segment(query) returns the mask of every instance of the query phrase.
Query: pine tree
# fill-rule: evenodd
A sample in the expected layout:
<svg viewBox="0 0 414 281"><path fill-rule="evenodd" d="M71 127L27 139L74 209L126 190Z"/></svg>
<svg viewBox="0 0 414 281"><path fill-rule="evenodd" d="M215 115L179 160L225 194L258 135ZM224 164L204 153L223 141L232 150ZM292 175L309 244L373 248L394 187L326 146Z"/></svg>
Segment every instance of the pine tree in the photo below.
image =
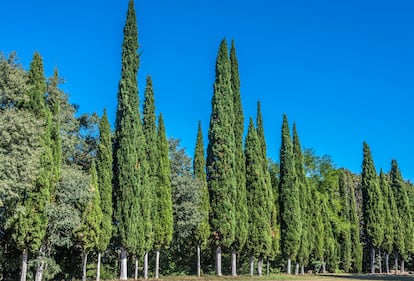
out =
<svg viewBox="0 0 414 281"><path fill-rule="evenodd" d="M143 133L139 110L137 75L139 65L138 46L138 34L134 4L133 0L130 0L127 13L127 17L124 29L124 36L122 48L122 65L121 78L119 83L118 102L115 130L114 153L114 186L115 204L114 215L117 228L116 232L121 245L121 265L120 280L127 280L127 252L137 255L142 255L147 252L152 243L151 206L151 194L147 176L148 170L145 153L145 138Z"/></svg>
<svg viewBox="0 0 414 281"><path fill-rule="evenodd" d="M99 143L97 153L97 166L98 186L100 198L100 204L102 212L101 230L100 233L98 249L98 256L97 275L96 280L100 281L100 269L101 253L107 249L112 235L112 217L113 213L112 200L112 181L113 177L112 166L113 161L112 150L111 130L107 116L106 110L105 108L99 124Z"/></svg>
<svg viewBox="0 0 414 281"><path fill-rule="evenodd" d="M269 191L263 171L263 161L260 141L258 138L254 124L251 118L245 143L246 171L246 180L247 202L249 213L249 236L246 244L247 250L250 255L252 261L254 257L259 258L259 275L262 275L260 263L263 261L263 257L268 255L270 253L272 244L270 217L271 210L268 205L269 197Z"/></svg>
<svg viewBox="0 0 414 281"><path fill-rule="evenodd" d="M304 267L308 265L309 261L310 254L312 250L312 246L311 239L313 235L309 232L311 232L311 216L310 212L311 208L310 204L311 202L311 196L308 182L306 178L303 155L300 142L295 123L293 125L293 151L295 162L295 169L297 177L299 192L301 215L302 224L300 244L299 251L298 249L297 263L302 265L301 273L304 274Z"/></svg>
<svg viewBox="0 0 414 281"><path fill-rule="evenodd" d="M162 115L160 115L159 119L157 137L157 150L158 160L156 173L157 177L156 188L155 192L156 198L154 203L156 216L153 216L156 220L153 222L154 234L154 247L156 251L156 265L155 278L158 279L159 275L159 255L161 247L168 248L172 240L173 228L173 219L172 200L171 189L169 152L164 123Z"/></svg>
<svg viewBox="0 0 414 281"><path fill-rule="evenodd" d="M399 219L395 221L398 223L396 229L400 232L396 235L397 237L397 251L401 258L401 273L404 273L404 263L412 252L413 250L413 224L411 215L410 210L409 201L406 188L406 185L403 179L396 160L392 160L390 175L391 189L394 195L395 199L396 209L398 212ZM395 212L394 216L398 214Z"/></svg>
<svg viewBox="0 0 414 281"><path fill-rule="evenodd" d="M213 233L214 243L216 247L216 271L217 275L221 276L221 251L222 247L230 247L234 241L235 237L236 223L235 207L236 191L236 178L234 172L235 164L234 145L235 147L233 123L234 125L233 102L233 97L231 87L230 63L229 62L227 44L224 38L220 45L216 62L216 77L214 85L214 92L212 100L212 111L208 136L209 142L207 152L207 180L209 189L210 203L211 208L210 221Z"/></svg>
<svg viewBox="0 0 414 281"><path fill-rule="evenodd" d="M364 224L367 243L371 250L371 273L375 273L375 251L381 246L384 236L383 224L384 218L384 213L382 196L380 192L378 178L369 147L364 141L363 148L362 179L362 186L361 186L363 197L363 204Z"/></svg>
<svg viewBox="0 0 414 281"><path fill-rule="evenodd" d="M233 97L234 123L233 127L234 131L235 149L234 153L235 157L235 169L234 171L236 179L236 195L237 197L235 202L236 220L235 240L232 246L232 275L237 276L236 261L236 257L237 251L242 251L248 235L248 215L246 193L245 163L243 147L244 119L243 110L241 101L240 86L239 69L234 40L232 40L230 52L230 62L231 82L231 86Z"/></svg>
<svg viewBox="0 0 414 281"><path fill-rule="evenodd" d="M293 152L293 148L287 117L286 115L283 116L282 135L282 139L280 151L280 171L279 194L281 221L281 245L282 253L287 259L287 273L291 274L291 260L296 257L300 246L301 230L302 226L301 217L299 197L295 167L295 161Z"/></svg>
<svg viewBox="0 0 414 281"><path fill-rule="evenodd" d="M390 273L389 266L389 256L392 252L394 248L395 238L396 226L393 219L393 211L391 208L395 203L394 196L390 188L389 180L386 174L385 174L381 168L380 173L379 184L384 200L384 212L385 216L384 223L384 239L381 248L385 253L385 261L386 273L388 274ZM392 205L391 201L394 201Z"/></svg>
<svg viewBox="0 0 414 281"><path fill-rule="evenodd" d="M207 245L208 239L210 235L209 214L210 207L208 190L205 170L206 164L204 153L204 145L202 132L201 125L201 120L198 125L198 129L195 150L193 164L194 178L200 183L201 189L201 203L199 209L201 216L200 222L198 224L195 232L195 236L197 243L197 276L200 277L201 275L201 248L205 248Z"/></svg>

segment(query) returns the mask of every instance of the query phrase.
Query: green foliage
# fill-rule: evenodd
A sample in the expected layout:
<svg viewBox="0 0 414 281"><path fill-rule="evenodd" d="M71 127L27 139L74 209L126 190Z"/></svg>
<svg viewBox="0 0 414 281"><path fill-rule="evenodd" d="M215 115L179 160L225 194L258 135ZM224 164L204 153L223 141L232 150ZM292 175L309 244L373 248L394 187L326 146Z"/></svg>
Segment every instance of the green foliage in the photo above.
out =
<svg viewBox="0 0 414 281"><path fill-rule="evenodd" d="M258 138L254 124L251 118L245 143L246 171L247 204L249 213L249 236L246 245L248 253L257 257L270 255L272 243L272 231L270 222L271 212L272 210L268 204L269 198L269 189L263 172L263 161L260 141Z"/></svg>
<svg viewBox="0 0 414 281"><path fill-rule="evenodd" d="M229 247L234 242L236 225L235 200L237 196L236 189L236 179L234 171L235 165L235 157L234 153L235 149L234 132L233 124L234 124L233 96L231 88L231 81L230 64L228 54L227 44L224 39L220 45L216 62L216 77L214 85L214 92L212 100L212 111L208 136L209 142L207 152L207 180L209 189L210 203L211 208L210 221L213 233L214 244Z"/></svg>
<svg viewBox="0 0 414 281"><path fill-rule="evenodd" d="M194 156L193 164L194 178L198 181L201 188L200 192L201 196L200 200L199 211L201 215L201 219L195 232L195 238L200 244L204 249L207 245L208 239L210 235L209 215L210 207L209 196L207 184L205 168L206 166L206 162L204 154L204 144L201 126L201 120L198 125L198 129L196 142Z"/></svg>
<svg viewBox="0 0 414 281"><path fill-rule="evenodd" d="M281 221L281 244L282 254L287 258L295 258L299 250L302 226L299 197L299 193L295 168L295 160L293 152L293 148L287 117L286 115L283 116L282 135L282 139L280 151L280 171L279 194Z"/></svg>

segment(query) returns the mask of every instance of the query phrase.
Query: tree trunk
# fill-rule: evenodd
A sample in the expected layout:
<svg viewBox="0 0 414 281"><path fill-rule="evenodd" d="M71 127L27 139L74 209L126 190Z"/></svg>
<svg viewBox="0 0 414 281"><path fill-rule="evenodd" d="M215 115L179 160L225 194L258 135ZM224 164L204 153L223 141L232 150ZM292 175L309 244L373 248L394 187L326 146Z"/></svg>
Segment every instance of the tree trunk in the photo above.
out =
<svg viewBox="0 0 414 281"><path fill-rule="evenodd" d="M301 267L301 275L305 275L305 267L303 264Z"/></svg>
<svg viewBox="0 0 414 281"><path fill-rule="evenodd" d="M299 275L299 262L296 262L295 269L295 275Z"/></svg>
<svg viewBox="0 0 414 281"><path fill-rule="evenodd" d="M201 277L201 251L200 242L197 246L197 276L200 277Z"/></svg>
<svg viewBox="0 0 414 281"><path fill-rule="evenodd" d="M258 259L258 275L261 276L262 276L263 260L263 256L260 255Z"/></svg>
<svg viewBox="0 0 414 281"><path fill-rule="evenodd" d="M400 274L403 275L405 271L405 263L404 259L401 259L401 261Z"/></svg>
<svg viewBox="0 0 414 281"><path fill-rule="evenodd" d="M287 263L287 274L290 275L291 273L291 259L289 256Z"/></svg>
<svg viewBox="0 0 414 281"><path fill-rule="evenodd" d="M156 263L155 268L156 266L155 271L155 279L159 279L159 264L160 254L160 250L156 250Z"/></svg>
<svg viewBox="0 0 414 281"><path fill-rule="evenodd" d="M144 258L144 279L148 279L148 253L145 253Z"/></svg>
<svg viewBox="0 0 414 281"><path fill-rule="evenodd" d="M28 255L28 251L25 249L22 254L22 260L21 277L20 281L26 281L27 271Z"/></svg>
<svg viewBox="0 0 414 281"><path fill-rule="evenodd" d="M395 273L397 276L398 272L397 274L398 268L398 257L396 257L395 260Z"/></svg>
<svg viewBox="0 0 414 281"><path fill-rule="evenodd" d="M82 281L86 281L87 267L87 263L88 253L86 252L84 252L83 257L83 268Z"/></svg>
<svg viewBox="0 0 414 281"><path fill-rule="evenodd" d="M381 275L382 273L382 255L381 250L379 250L378 255L379 272Z"/></svg>
<svg viewBox="0 0 414 281"><path fill-rule="evenodd" d="M267 258L267 262L266 275L269 275L270 273L270 262L268 256Z"/></svg>
<svg viewBox="0 0 414 281"><path fill-rule="evenodd" d="M221 251L221 247L219 246L217 246L216 253L216 272L217 276L222 276L221 263L221 256L222 252Z"/></svg>
<svg viewBox="0 0 414 281"><path fill-rule="evenodd" d="M250 256L250 275L253 276L254 274L254 257L252 253Z"/></svg>
<svg viewBox="0 0 414 281"><path fill-rule="evenodd" d="M323 261L322 266L322 273L325 274L326 274L326 263L327 262Z"/></svg>
<svg viewBox="0 0 414 281"><path fill-rule="evenodd" d="M385 256L385 261L386 265L385 263L386 269L386 273L389 274L390 273L389 270L389 255L388 252Z"/></svg>
<svg viewBox="0 0 414 281"><path fill-rule="evenodd" d="M232 252L231 256L232 272L232 276L237 276L237 253L236 249L233 249Z"/></svg>
<svg viewBox="0 0 414 281"><path fill-rule="evenodd" d="M37 264L37 268L35 277L35 281L41 281L42 279L44 268L44 263L43 259Z"/></svg>
<svg viewBox="0 0 414 281"><path fill-rule="evenodd" d="M137 256L135 256L135 272L134 276L135 280L138 280L139 276L139 257Z"/></svg>
<svg viewBox="0 0 414 281"><path fill-rule="evenodd" d="M127 253L125 249L126 248L121 248L121 265L120 276L120 280L127 280Z"/></svg>
<svg viewBox="0 0 414 281"><path fill-rule="evenodd" d="M375 250L373 247L371 250L371 274L374 274L375 272Z"/></svg>
<svg viewBox="0 0 414 281"><path fill-rule="evenodd" d="M100 275L101 259L101 252L99 251L98 250L97 266L96 277L96 281L100 281Z"/></svg>

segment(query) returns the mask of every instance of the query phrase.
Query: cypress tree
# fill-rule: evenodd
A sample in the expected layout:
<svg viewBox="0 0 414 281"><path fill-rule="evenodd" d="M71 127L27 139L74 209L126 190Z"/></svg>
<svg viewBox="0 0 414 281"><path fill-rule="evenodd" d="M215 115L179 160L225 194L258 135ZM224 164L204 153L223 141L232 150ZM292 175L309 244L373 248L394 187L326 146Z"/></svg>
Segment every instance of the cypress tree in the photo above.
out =
<svg viewBox="0 0 414 281"><path fill-rule="evenodd" d="M168 248L172 240L173 228L173 216L170 174L171 172L170 167L169 152L164 123L162 115L160 115L159 119L157 135L157 150L158 159L156 175L157 175L157 181L155 193L156 198L154 203L156 216L152 216L157 219L153 222L154 234L154 247L156 251L156 265L155 278L158 279L159 271L159 255L161 247Z"/></svg>
<svg viewBox="0 0 414 281"><path fill-rule="evenodd" d="M235 169L234 171L236 179L236 195L237 197L235 202L236 220L235 240L232 246L232 275L237 276L236 261L236 255L237 251L241 251L245 244L248 236L248 215L246 193L245 163L243 147L244 121L243 109L241 101L240 86L239 69L234 40L232 40L230 52L231 87L233 95L234 125L233 124L234 131L235 149L234 153L235 157Z"/></svg>
<svg viewBox="0 0 414 281"><path fill-rule="evenodd" d="M399 233L395 236L397 236L397 251L400 256L401 260L401 273L404 273L404 263L407 259L413 248L413 224L411 215L410 210L409 201L406 188L406 185L403 179L396 160L392 160L390 175L391 189L393 193L395 198L396 210L399 210L393 215L398 215L399 219L395 221L399 224L395 229L399 229Z"/></svg>
<svg viewBox="0 0 414 281"><path fill-rule="evenodd" d="M112 149L111 131L105 108L99 124L99 143L97 153L97 167L96 165L98 180L98 186L100 197L100 204L102 212L101 230L100 233L98 249L98 256L97 275L96 280L100 281L100 269L101 253L107 249L112 235L112 217L113 213L112 200L112 178L113 180L112 166L113 162Z"/></svg>
<svg viewBox="0 0 414 281"><path fill-rule="evenodd" d="M308 265L309 261L309 257L312 250L311 247L312 247L310 239L314 235L310 234L311 220L310 208L311 196L308 182L307 182L304 165L304 160L302 152L299 138L296 127L296 122L293 125L293 151L295 162L295 169L297 176L297 182L298 182L301 216L302 224L300 244L299 251L298 249L297 263L302 265L301 273L304 274L304 267ZM298 273L298 270L295 271Z"/></svg>
<svg viewBox="0 0 414 281"><path fill-rule="evenodd" d="M235 237L236 223L235 207L236 193L236 177L234 173L235 163L234 146L234 130L233 97L231 88L230 71L230 66L226 41L224 38L220 45L216 62L216 76L214 86L214 92L212 100L212 111L208 136L209 142L207 152L207 179L209 191L211 211L210 219L213 235L213 243L216 248L216 271L217 275L221 276L221 251L222 247L230 247L234 241Z"/></svg>
<svg viewBox="0 0 414 281"><path fill-rule="evenodd" d="M395 223L393 219L393 211L391 208L392 205L395 205L394 196L390 188L389 180L386 174L385 174L381 168L380 173L379 184L384 200L384 212L385 216L384 223L384 239L381 248L385 253L385 261L386 273L388 274L390 273L389 266L389 256L392 252L394 248L396 227ZM394 201L393 203L390 201Z"/></svg>
<svg viewBox="0 0 414 281"><path fill-rule="evenodd" d="M351 229L351 222L350 218L351 212L350 186L352 185L348 176L347 171L341 169L339 175L339 187L340 201L342 208L340 214L340 218L342 221L343 226L340 230L339 245L341 247L340 252L341 253L342 269L346 272L350 272L352 265L352 258Z"/></svg>
<svg viewBox="0 0 414 281"><path fill-rule="evenodd" d="M199 121L193 164L194 178L200 183L201 189L201 203L199 207L201 216L200 222L199 222L195 231L195 236L197 243L197 276L200 277L201 275L201 248L205 248L207 245L208 239L210 235L209 214L210 207L208 190L205 170L206 164L204 153L204 145L202 132L201 125L201 121Z"/></svg>
<svg viewBox="0 0 414 281"><path fill-rule="evenodd" d="M280 172L279 193L281 220L281 243L282 253L287 259L287 273L291 274L291 260L296 257L299 249L300 243L302 225L299 198L299 192L297 182L295 167L295 160L293 152L293 148L287 117L285 114L283 117L282 134L282 138L280 152Z"/></svg>
<svg viewBox="0 0 414 281"><path fill-rule="evenodd" d="M383 224L384 218L384 213L382 196L380 192L378 178L369 147L364 141L363 148L362 179L362 183L361 187L363 196L363 211L365 232L368 246L371 250L371 273L375 273L375 251L381 246L384 236Z"/></svg>
<svg viewBox="0 0 414 281"><path fill-rule="evenodd" d="M120 280L127 280L127 252L137 255L142 255L148 251L152 241L152 229L150 208L151 204L150 189L147 185L148 181L147 177L148 169L145 154L145 138L143 134L139 111L137 76L139 64L139 57L137 53L138 45L138 34L133 0L130 0L127 13L127 17L124 29L124 36L122 48L122 68L119 86L115 131L114 155L114 184L115 206L114 215L117 228L116 231L121 248L121 265Z"/></svg>
<svg viewBox="0 0 414 281"><path fill-rule="evenodd" d="M355 188L359 184L359 180L357 176L353 175L353 183L350 187L350 215L349 215L351 227L351 234L352 256L352 260L353 266L352 264L353 271L358 273L362 272L363 247L361 243L360 236L360 222L357 205L356 194Z"/></svg>
<svg viewBox="0 0 414 281"><path fill-rule="evenodd" d="M262 171L267 192L266 199L267 197L266 204L267 208L269 211L269 220L271 227L272 246L268 254L267 259L268 265L269 267L269 257L274 257L278 253L279 243L279 237L278 216L276 208L275 191L272 186L272 182L269 169L269 165L267 155L267 148L265 138L264 130L263 121L260 102L258 102L257 107L257 128L256 130L259 142L260 148L260 156L262 164Z"/></svg>
<svg viewBox="0 0 414 281"><path fill-rule="evenodd" d="M269 192L265 177L263 173L263 161L260 141L257 135L252 118L250 120L248 131L245 143L246 171L247 202L249 213L249 237L246 243L246 246L252 261L254 257L259 258L259 275L262 275L260 263L261 263L263 256L267 256L271 249L272 243L270 219L270 214L271 210L268 205L269 196Z"/></svg>

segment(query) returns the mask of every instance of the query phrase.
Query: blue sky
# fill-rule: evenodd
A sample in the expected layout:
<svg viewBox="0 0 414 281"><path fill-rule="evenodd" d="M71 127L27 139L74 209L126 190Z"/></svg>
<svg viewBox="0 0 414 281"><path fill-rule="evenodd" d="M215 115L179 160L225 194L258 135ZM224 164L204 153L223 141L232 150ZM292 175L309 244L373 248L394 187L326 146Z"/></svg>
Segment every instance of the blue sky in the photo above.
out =
<svg viewBox="0 0 414 281"><path fill-rule="evenodd" d="M139 73L139 86L141 99L144 91L146 75L152 75L157 111L163 113L168 135L181 139L189 154L193 154L198 119L202 120L205 139L207 135L213 89L215 57L222 37L235 40L240 70L242 99L246 121L256 114L256 101L261 100L269 157L278 161L282 115L286 113L291 124L295 120L303 147L314 149L318 155L329 154L338 167L345 167L358 174L361 170L363 140L370 145L377 169L389 170L391 159L397 159L404 177L414 181L414 120L413 116L414 64L414 2L409 0L380 1L360 0L335 1L327 0L298 0L286 1L264 0L249 1L223 0L136 0L141 58ZM79 104L81 112L96 112L101 115L103 108L107 108L112 123L114 122L118 82L120 77L120 58L123 28L128 0L94 0L82 1L23 0L19 1L3 1L0 22L0 50L7 55L15 49L23 66L28 67L34 51L39 51L44 59L46 75L51 75L55 66L67 82L63 87L73 103Z"/></svg>

